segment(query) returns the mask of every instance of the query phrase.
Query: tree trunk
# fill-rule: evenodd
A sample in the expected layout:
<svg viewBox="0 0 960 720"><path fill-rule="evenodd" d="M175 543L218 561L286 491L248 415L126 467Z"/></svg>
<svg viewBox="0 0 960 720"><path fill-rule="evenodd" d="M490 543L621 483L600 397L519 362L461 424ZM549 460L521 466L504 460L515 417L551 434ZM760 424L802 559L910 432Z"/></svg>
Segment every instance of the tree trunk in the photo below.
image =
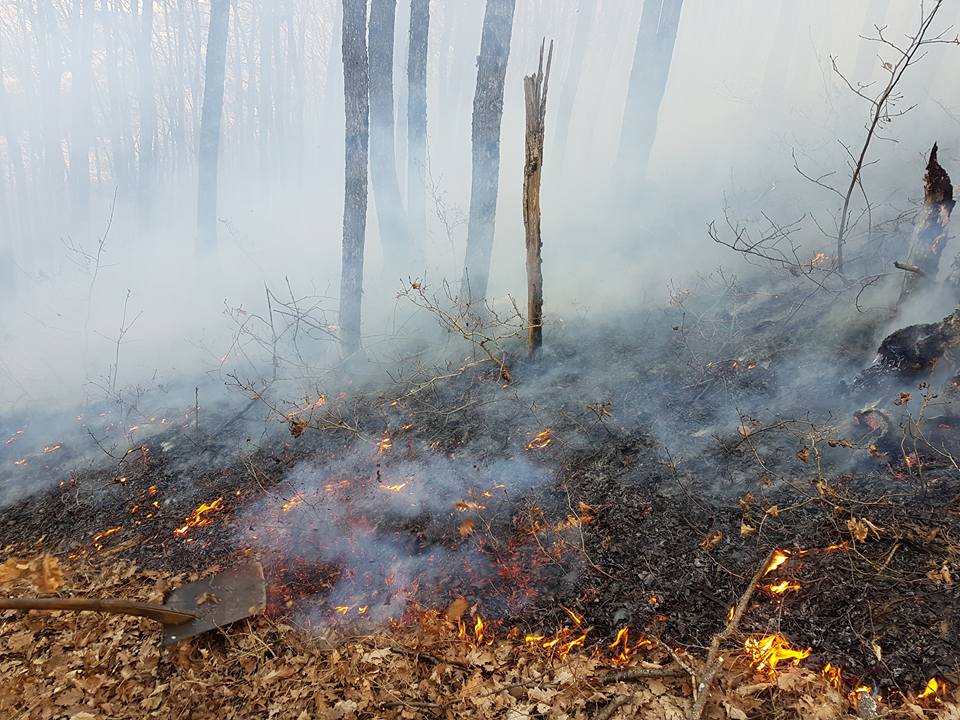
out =
<svg viewBox="0 0 960 720"><path fill-rule="evenodd" d="M648 162L656 137L658 113L666 89L682 6L682 0L645 0L643 7L623 120L618 161L619 167L617 175L626 194L633 194L644 179Z"/></svg>
<svg viewBox="0 0 960 720"><path fill-rule="evenodd" d="M152 194L156 172L156 139L157 125L156 102L154 95L153 60L153 47L152 43L153 29L154 0L143 0L137 49L137 56L140 78L140 148L138 182L138 204L144 220L149 220L151 212Z"/></svg>
<svg viewBox="0 0 960 720"><path fill-rule="evenodd" d="M528 354L534 356L542 346L543 296L541 217L540 192L543 157L547 92L553 53L553 43L551 43L545 70L543 60L544 47L541 43L538 72L524 78L526 121L526 156L524 170L523 205L523 216L525 229L526 265L528 288L527 314L528 318Z"/></svg>
<svg viewBox="0 0 960 720"><path fill-rule="evenodd" d="M409 222L409 233L413 245L423 248L426 237L426 201L425 184L427 168L426 163L427 117L426 76L430 14L430 0L411 0L407 72L408 88L408 116L407 125L408 141L407 164L407 210Z"/></svg>
<svg viewBox="0 0 960 720"><path fill-rule="evenodd" d="M482 33L472 120L472 177L467 244L461 298L467 302L482 301L486 297L494 236L500 165L500 137L506 69L508 61L516 0L487 0Z"/></svg>
<svg viewBox="0 0 960 720"><path fill-rule="evenodd" d="M938 274L941 254L947 240L948 226L955 202L953 198L953 188L949 176L936 159L938 148L935 142L931 151L923 180L924 196L924 203L918 214L911 239L909 261L912 271L905 274L899 298L897 302L898 307L926 282L932 282Z"/></svg>
<svg viewBox="0 0 960 720"><path fill-rule="evenodd" d="M217 239L217 210L218 164L220 133L223 105L225 64L229 17L230 0L212 0L206 53L203 101L199 138L198 173L198 202L197 209L198 249L211 250L215 248Z"/></svg>
<svg viewBox="0 0 960 720"><path fill-rule="evenodd" d="M342 27L342 43L345 107L345 181L340 299L340 335L344 353L350 355L360 350L360 336L364 249L367 205L368 181L367 171L369 138L369 73L366 37L367 23L366 0L343 0Z"/></svg>
<svg viewBox="0 0 960 720"><path fill-rule="evenodd" d="M384 266L388 273L398 271L410 257L410 245L405 215L400 194L396 160L393 81L394 36L396 0L371 0L369 21L370 173L384 257Z"/></svg>
<svg viewBox="0 0 960 720"><path fill-rule="evenodd" d="M71 92L72 96L72 128L69 153L70 171L71 219L75 230L85 231L89 223L90 201L90 163L92 94L91 89L91 57L93 0L74 0L72 21L73 25L72 82Z"/></svg>
<svg viewBox="0 0 960 720"><path fill-rule="evenodd" d="M580 0L577 21L572 44L569 66L563 82L556 114L557 129L553 144L556 157L555 161L558 169L562 169L566 151L567 140L585 55L594 23L596 0Z"/></svg>

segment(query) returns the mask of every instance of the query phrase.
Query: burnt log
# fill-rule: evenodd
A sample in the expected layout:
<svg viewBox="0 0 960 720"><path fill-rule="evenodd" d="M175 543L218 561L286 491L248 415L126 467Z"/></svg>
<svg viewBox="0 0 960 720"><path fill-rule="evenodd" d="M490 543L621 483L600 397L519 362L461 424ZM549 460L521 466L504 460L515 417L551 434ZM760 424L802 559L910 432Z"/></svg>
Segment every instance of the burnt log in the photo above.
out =
<svg viewBox="0 0 960 720"><path fill-rule="evenodd" d="M956 368L960 357L960 308L938 322L912 325L902 328L890 334L881 342L872 365L861 372L854 381L854 387L860 389L874 389L885 379L910 380L924 379L932 374L934 370L943 360L947 361L947 367Z"/></svg>
<svg viewBox="0 0 960 720"><path fill-rule="evenodd" d="M918 214L911 240L909 259L907 263L898 263L897 266L909 271L904 277L899 298L897 302L897 308L911 295L937 276L942 252L946 242L951 213L955 204L950 177L937 160L938 147L936 143L932 147L923 181L924 203ZM960 268L955 261L954 269L960 281Z"/></svg>

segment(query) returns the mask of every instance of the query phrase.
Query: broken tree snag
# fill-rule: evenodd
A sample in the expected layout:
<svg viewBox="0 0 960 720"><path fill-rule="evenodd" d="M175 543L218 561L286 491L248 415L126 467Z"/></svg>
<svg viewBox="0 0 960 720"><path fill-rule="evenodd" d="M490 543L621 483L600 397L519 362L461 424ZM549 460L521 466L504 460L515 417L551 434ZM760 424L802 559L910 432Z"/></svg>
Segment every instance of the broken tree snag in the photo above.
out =
<svg viewBox="0 0 960 720"><path fill-rule="evenodd" d="M547 93L553 50L553 40L550 45L546 65L544 69L544 40L541 44L537 73L524 78L526 117L526 150L524 172L523 203L523 215L525 230L527 284L528 296L527 310L528 320L528 353L533 356L542 345L542 313L543 295L541 217L540 194L544 141L544 131Z"/></svg>
<svg viewBox="0 0 960 720"><path fill-rule="evenodd" d="M900 295L897 303L898 307L913 293L931 278L935 278L939 269L940 257L947 238L947 229L955 202L950 177L937 160L938 145L935 143L932 148L923 181L924 191L924 203L918 214L911 240L909 261L905 263L896 263L897 267L909 272L904 276Z"/></svg>

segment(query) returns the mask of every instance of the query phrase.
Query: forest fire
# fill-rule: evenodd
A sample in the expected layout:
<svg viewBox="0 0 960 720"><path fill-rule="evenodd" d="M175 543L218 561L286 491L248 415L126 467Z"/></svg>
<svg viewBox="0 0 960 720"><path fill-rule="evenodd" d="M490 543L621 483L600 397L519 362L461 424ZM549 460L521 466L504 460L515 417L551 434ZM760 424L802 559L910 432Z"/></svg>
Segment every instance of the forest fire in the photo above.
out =
<svg viewBox="0 0 960 720"><path fill-rule="evenodd" d="M185 518L184 524L173 531L177 537L186 537L191 529L208 525L212 522L210 515L215 512L223 510L222 502L224 497L220 497L210 502L202 504L193 510L191 514Z"/></svg>
<svg viewBox="0 0 960 720"><path fill-rule="evenodd" d="M941 703L947 691L947 685L943 680L939 680L934 677L928 681L923 691L918 695L918 699L923 699L927 698Z"/></svg>
<svg viewBox="0 0 960 720"><path fill-rule="evenodd" d="M775 571L789 559L790 555L787 551L781 550L777 550L773 555L770 562L764 571L764 575L767 575Z"/></svg>
<svg viewBox="0 0 960 720"><path fill-rule="evenodd" d="M553 443L552 431L549 428L537 434L525 447L529 450L542 450L549 446Z"/></svg>
<svg viewBox="0 0 960 720"><path fill-rule="evenodd" d="M786 661L796 665L802 660L810 656L811 649L807 648L802 650L791 647L790 643L781 635L776 634L765 636L747 638L744 642L744 650L753 669L760 674L773 675L779 663Z"/></svg>
<svg viewBox="0 0 960 720"><path fill-rule="evenodd" d="M775 595L782 595L791 591L799 591L802 587L797 583L796 583L785 580L778 583L766 585L766 588L769 592Z"/></svg>

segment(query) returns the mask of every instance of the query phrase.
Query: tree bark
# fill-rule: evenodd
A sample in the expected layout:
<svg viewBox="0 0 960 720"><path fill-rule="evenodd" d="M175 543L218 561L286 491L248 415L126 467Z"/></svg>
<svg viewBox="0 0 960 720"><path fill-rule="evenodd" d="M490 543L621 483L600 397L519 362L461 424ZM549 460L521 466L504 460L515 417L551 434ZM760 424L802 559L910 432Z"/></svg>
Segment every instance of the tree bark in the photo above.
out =
<svg viewBox="0 0 960 720"><path fill-rule="evenodd" d="M425 190L426 168L427 116L426 76L430 15L430 0L411 0L407 73L408 88L407 121L408 146L407 157L407 210L411 243L419 247L424 247L426 232L426 195Z"/></svg>
<svg viewBox="0 0 960 720"><path fill-rule="evenodd" d="M461 298L467 302L482 301L486 298L494 236L500 165L500 137L506 69L508 62L516 0L487 0L482 33L472 120L472 175L467 244Z"/></svg>
<svg viewBox="0 0 960 720"><path fill-rule="evenodd" d="M622 126L617 175L625 192L632 195L644 179L649 158L656 138L658 114L666 89L682 6L682 0L645 0L643 7Z"/></svg>
<svg viewBox="0 0 960 720"><path fill-rule="evenodd" d="M229 22L230 0L212 0L206 54L203 102L199 137L197 226L198 230L198 249L211 250L215 248L217 240L217 211L218 163L224 88L226 51Z"/></svg>
<svg viewBox="0 0 960 720"><path fill-rule="evenodd" d="M369 31L370 175L384 256L384 266L388 272L397 270L409 256L410 246L407 224L400 193L397 169L395 139L393 71L396 0L372 0L370 8Z"/></svg>
<svg viewBox="0 0 960 720"><path fill-rule="evenodd" d="M572 44L569 66L563 82L556 113L557 128L553 144L557 169L562 169L566 151L567 140L584 60L594 22L597 0L580 0L577 21Z"/></svg>
<svg viewBox="0 0 960 720"><path fill-rule="evenodd" d="M145 221L150 219L152 202L152 194L156 172L156 142L157 124L156 101L154 95L153 56L153 28L154 0L143 0L137 48L137 56L140 78L140 149L138 175L138 205Z"/></svg>
<svg viewBox="0 0 960 720"><path fill-rule="evenodd" d="M86 231L89 221L90 203L90 161L92 104L91 99L91 53L93 0L74 0L72 22L73 26L72 81L71 93L72 97L72 128L69 153L70 171L71 218L75 230Z"/></svg>
<svg viewBox="0 0 960 720"><path fill-rule="evenodd" d="M544 45L541 44L538 72L524 78L526 129L523 199L523 216L525 229L526 265L528 288L527 314L528 318L528 354L534 356L542 346L543 298L541 215L540 192L543 157L547 92L553 53L552 41L544 70Z"/></svg>
<svg viewBox="0 0 960 720"><path fill-rule="evenodd" d="M369 139L369 72L366 36L367 24L366 0L343 0L342 27L342 46L345 106L345 179L340 300L340 336L344 353L350 355L360 350L361 309L368 184L367 172Z"/></svg>
<svg viewBox="0 0 960 720"><path fill-rule="evenodd" d="M899 298L897 302L897 308L911 295L926 283L935 281L939 269L941 253L946 243L950 218L955 202L953 198L953 188L949 176L939 163L937 157L938 148L935 142L931 151L923 180L924 196L924 203L918 214L912 235L908 264L916 269L905 274Z"/></svg>

